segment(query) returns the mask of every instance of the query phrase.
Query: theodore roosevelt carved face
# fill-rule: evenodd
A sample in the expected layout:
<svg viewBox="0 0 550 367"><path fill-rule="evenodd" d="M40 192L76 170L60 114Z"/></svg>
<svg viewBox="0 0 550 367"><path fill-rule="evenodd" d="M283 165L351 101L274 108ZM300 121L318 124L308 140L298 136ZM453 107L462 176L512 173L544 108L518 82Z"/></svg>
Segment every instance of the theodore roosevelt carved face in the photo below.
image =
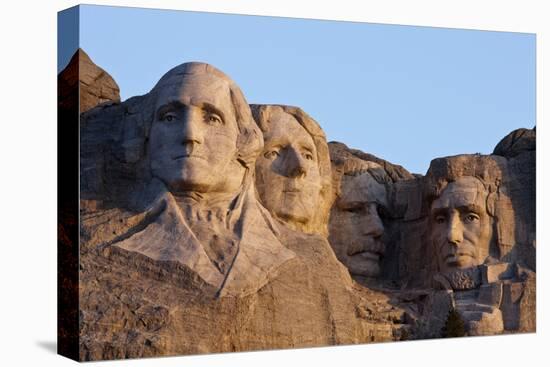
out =
<svg viewBox="0 0 550 367"><path fill-rule="evenodd" d="M465 176L447 184L439 197L432 202L430 215L431 237L437 258L440 272L444 272L471 267L483 263L489 254L490 243L492 234L492 222L487 210L487 198L488 194L483 184L475 177Z"/></svg>
<svg viewBox="0 0 550 367"><path fill-rule="evenodd" d="M340 186L340 193L332 209L329 225L329 240L338 258L348 269L351 274L369 277L376 277L380 275L380 262L385 252L385 246L382 238L384 227L380 213L387 207L386 190L385 186L377 181L370 173L365 172L357 174L344 174Z"/></svg>

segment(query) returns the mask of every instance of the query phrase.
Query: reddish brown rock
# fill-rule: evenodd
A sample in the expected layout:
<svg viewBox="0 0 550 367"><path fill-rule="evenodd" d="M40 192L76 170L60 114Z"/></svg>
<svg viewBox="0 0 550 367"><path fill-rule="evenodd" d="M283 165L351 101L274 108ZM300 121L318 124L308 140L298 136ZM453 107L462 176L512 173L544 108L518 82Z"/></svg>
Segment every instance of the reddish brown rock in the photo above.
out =
<svg viewBox="0 0 550 367"><path fill-rule="evenodd" d="M85 112L98 105L107 102L120 102L119 87L112 77L105 71L96 65L82 49L79 49L71 59L67 66L58 76L58 94L61 108L70 108L70 106L79 106L80 113Z"/></svg>

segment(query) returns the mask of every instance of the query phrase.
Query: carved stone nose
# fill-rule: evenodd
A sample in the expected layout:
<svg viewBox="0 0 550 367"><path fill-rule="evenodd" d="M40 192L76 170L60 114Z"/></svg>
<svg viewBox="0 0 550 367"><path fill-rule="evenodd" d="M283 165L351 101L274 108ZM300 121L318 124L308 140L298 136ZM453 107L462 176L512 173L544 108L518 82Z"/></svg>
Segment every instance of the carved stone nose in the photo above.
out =
<svg viewBox="0 0 550 367"><path fill-rule="evenodd" d="M371 225L367 228L366 235L368 235L376 238L382 236L384 230L383 226L380 221L381 220L377 219L372 221L375 223L370 223Z"/></svg>
<svg viewBox="0 0 550 367"><path fill-rule="evenodd" d="M365 218L364 226L364 234L367 236L371 236L376 238L382 236L384 232L384 227L382 221L377 212L377 207L375 203L370 203L368 209L368 213Z"/></svg>
<svg viewBox="0 0 550 367"><path fill-rule="evenodd" d="M301 157L300 153L292 148L287 149L287 156L286 165L288 176L294 178L301 178L305 177L306 173L306 164L305 160Z"/></svg>
<svg viewBox="0 0 550 367"><path fill-rule="evenodd" d="M454 214L450 217L447 233L447 241L452 244L459 245L463 240L463 235L462 224L458 215Z"/></svg>
<svg viewBox="0 0 550 367"><path fill-rule="evenodd" d="M291 170L290 175L292 177L298 178L301 177L305 177L306 172L304 167L301 165L297 165Z"/></svg>
<svg viewBox="0 0 550 367"><path fill-rule="evenodd" d="M182 133L182 142L184 145L193 144L202 144L204 140L204 126L202 126L202 113L195 108L190 108L185 112L185 116L183 120Z"/></svg>

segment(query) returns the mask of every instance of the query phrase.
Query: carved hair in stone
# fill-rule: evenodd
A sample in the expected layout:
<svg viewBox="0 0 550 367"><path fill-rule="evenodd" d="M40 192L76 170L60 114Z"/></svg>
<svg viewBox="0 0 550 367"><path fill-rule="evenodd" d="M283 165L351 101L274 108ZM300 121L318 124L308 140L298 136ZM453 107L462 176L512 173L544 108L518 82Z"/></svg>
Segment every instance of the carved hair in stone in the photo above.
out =
<svg viewBox="0 0 550 367"><path fill-rule="evenodd" d="M256 186L262 203L273 215L291 228L308 233L315 233L326 236L331 197L331 170L329 153L325 135L318 123L298 107L275 105L251 105L254 118L264 134L264 150L256 162Z"/></svg>
<svg viewBox="0 0 550 367"><path fill-rule="evenodd" d="M329 241L338 258L348 269L351 275L369 277L379 277L381 269L381 260L385 253L385 245L383 241L384 224L381 218L381 212L387 210L388 202L385 184L389 182L389 178L381 166L373 162L369 162L349 157L341 167L336 168L336 180L337 186L336 199L332 207L329 224Z"/></svg>

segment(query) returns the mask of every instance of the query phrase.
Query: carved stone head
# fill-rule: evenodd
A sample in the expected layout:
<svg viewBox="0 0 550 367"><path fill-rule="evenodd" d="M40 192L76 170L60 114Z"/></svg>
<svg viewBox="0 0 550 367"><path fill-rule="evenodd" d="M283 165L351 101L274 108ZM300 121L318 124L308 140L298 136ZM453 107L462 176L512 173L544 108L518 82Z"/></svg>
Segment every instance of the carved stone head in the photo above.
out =
<svg viewBox="0 0 550 367"><path fill-rule="evenodd" d="M381 167L373 163L369 163L370 169L344 172L340 182L339 194L332 208L329 224L329 240L338 258L349 270L350 274L368 277L376 277L380 275L380 262L385 252L385 247L382 237L384 233L384 227L380 213L387 209L387 194Z"/></svg>
<svg viewBox="0 0 550 367"><path fill-rule="evenodd" d="M463 176L447 184L436 199L432 202L430 210L430 235L440 271L444 273L459 269L463 269L482 264L489 255L492 236L493 221L488 211L487 202L489 194L481 181L473 176Z"/></svg>
<svg viewBox="0 0 550 367"><path fill-rule="evenodd" d="M185 192L189 191L201 193L223 192L234 192L243 184L243 180L247 168L251 167L262 146L261 134L253 122L250 110L240 90L230 78L210 65L199 63L187 63L174 68L164 75L150 93L149 100L153 109L153 119L149 135L149 143L150 163L152 175L162 180L171 192Z"/></svg>
<svg viewBox="0 0 550 367"><path fill-rule="evenodd" d="M330 160L325 136L318 124L302 110L295 107L271 105L251 105L254 117L264 134L264 150L256 162L256 186L262 203L273 215L286 223L292 228L311 233L317 233L326 234L330 189Z"/></svg>

